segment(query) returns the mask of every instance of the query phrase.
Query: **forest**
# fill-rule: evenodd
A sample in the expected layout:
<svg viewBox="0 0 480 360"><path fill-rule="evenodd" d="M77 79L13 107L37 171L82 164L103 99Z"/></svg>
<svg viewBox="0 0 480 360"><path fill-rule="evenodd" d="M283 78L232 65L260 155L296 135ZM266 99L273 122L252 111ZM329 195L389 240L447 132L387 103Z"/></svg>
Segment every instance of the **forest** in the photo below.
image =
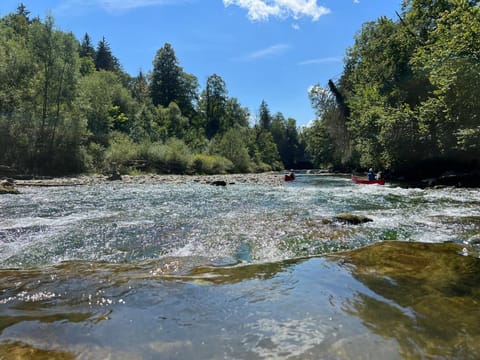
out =
<svg viewBox="0 0 480 360"><path fill-rule="evenodd" d="M404 0L395 20L382 17L374 21L365 23L355 37L353 46L346 51L343 73L337 82L329 81L326 86L315 86L310 93L310 98L319 118L308 132L308 146L315 164L332 165L348 168L369 168L384 169L398 176L437 176L443 172L478 172L480 164L480 16L479 0Z"/></svg>
<svg viewBox="0 0 480 360"><path fill-rule="evenodd" d="M0 165L24 174L61 175L81 173L140 172L203 174L268 171L289 168L324 168L341 171L363 170L371 167L399 176L414 172L424 175L436 172L478 170L480 165L480 15L479 0L404 0L395 20L382 17L362 25L346 52L343 71L340 77L312 87L309 96L317 118L310 127L298 128L295 119L285 118L281 112L272 114L266 102L261 100L257 114L250 114L237 98L229 96L227 85L220 75L212 74L201 87L196 76L183 70L172 44L166 43L156 52L150 71L132 76L123 70L119 59L113 54L105 37L95 45L86 31L82 39L56 28L54 18L49 15L44 19L32 18L23 3L13 12L0 19Z"/></svg>

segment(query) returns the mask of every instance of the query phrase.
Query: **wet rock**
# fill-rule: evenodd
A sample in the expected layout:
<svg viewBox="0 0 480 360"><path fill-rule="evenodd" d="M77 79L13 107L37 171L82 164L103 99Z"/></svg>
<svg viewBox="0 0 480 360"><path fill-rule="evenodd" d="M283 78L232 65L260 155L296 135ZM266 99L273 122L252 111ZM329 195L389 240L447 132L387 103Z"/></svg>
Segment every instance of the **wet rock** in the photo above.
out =
<svg viewBox="0 0 480 360"><path fill-rule="evenodd" d="M227 185L226 181L222 180L217 180L213 181L209 184L216 186L225 186Z"/></svg>
<svg viewBox="0 0 480 360"><path fill-rule="evenodd" d="M107 179L107 180L112 181L118 181L122 180L122 178L121 174L117 171L113 172Z"/></svg>
<svg viewBox="0 0 480 360"><path fill-rule="evenodd" d="M14 180L13 180L9 178L8 179L2 180L0 183L0 194L19 194L19 192L15 185Z"/></svg>
<svg viewBox="0 0 480 360"><path fill-rule="evenodd" d="M335 216L334 215L334 220L340 222L348 224L357 225L362 224L368 222L372 222L373 220L363 215L356 215L349 213L342 213Z"/></svg>

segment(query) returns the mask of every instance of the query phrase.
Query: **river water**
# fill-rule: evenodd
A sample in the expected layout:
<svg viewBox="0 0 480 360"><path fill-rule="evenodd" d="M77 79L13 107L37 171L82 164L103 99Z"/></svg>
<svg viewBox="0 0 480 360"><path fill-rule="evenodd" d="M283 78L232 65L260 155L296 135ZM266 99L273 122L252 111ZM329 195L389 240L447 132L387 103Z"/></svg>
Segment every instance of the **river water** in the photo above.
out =
<svg viewBox="0 0 480 360"><path fill-rule="evenodd" d="M443 358L476 359L480 357L480 271L478 244L480 240L480 189L409 189L394 184L380 185L354 185L348 177L300 174L295 182L281 186L234 184L222 187L199 184L111 184L71 187L24 187L19 195L0 196L0 358L32 356L59 359L101 359L108 358L153 359L399 359ZM350 225L334 220L340 212L366 216L373 221L358 225Z"/></svg>

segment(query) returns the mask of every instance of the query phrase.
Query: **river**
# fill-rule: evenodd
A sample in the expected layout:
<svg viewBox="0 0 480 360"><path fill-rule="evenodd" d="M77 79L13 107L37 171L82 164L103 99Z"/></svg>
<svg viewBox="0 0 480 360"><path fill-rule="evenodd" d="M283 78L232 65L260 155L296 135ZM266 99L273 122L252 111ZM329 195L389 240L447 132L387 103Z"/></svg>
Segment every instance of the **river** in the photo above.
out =
<svg viewBox="0 0 480 360"><path fill-rule="evenodd" d="M22 187L20 195L0 196L0 357L70 359L126 358L131 359L438 359L477 359L480 353L480 266L479 262L480 222L480 189L412 189L393 184L381 185L355 185L348 177L299 174L296 181L282 186L242 184L219 187L197 183L175 184L126 184L119 182L88 186L64 187ZM339 212L367 216L372 221L359 225L350 225L334 220Z"/></svg>

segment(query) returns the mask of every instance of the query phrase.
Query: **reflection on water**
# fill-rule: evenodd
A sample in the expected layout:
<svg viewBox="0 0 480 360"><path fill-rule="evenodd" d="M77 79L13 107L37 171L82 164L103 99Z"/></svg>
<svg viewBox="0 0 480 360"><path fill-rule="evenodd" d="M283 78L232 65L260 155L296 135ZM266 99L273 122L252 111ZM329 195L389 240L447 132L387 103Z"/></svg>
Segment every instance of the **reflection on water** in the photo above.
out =
<svg viewBox="0 0 480 360"><path fill-rule="evenodd" d="M424 357L428 358L469 359L478 358L478 349L480 337L478 322L480 318L480 262L476 258L454 255L463 249L453 244L445 244L439 245L411 243L386 243L370 248L362 249L349 254L348 261L355 265L352 275L374 292L375 296L358 294L346 304L345 311L354 316L358 316L371 331L398 341L402 357L407 358Z"/></svg>
<svg viewBox="0 0 480 360"><path fill-rule="evenodd" d="M392 186L355 186L346 178L299 175L299 182L281 187L235 185L222 189L201 185L129 185L115 184L95 187L28 189L18 197L0 197L0 358L97 359L113 358L144 359L258 359L271 358L294 359L475 359L480 352L480 309L480 266L476 246L480 225L478 191L455 189L431 190L408 189ZM331 218L340 211L369 216L375 221L358 226L335 223Z"/></svg>
<svg viewBox="0 0 480 360"><path fill-rule="evenodd" d="M474 359L480 351L479 307L480 293L480 263L477 258L460 255L461 247L454 244L427 244L396 242L383 242L366 248L329 257L291 260L273 263L221 266L193 265L198 259L171 258L134 265L83 262L69 262L48 268L24 270L4 270L0 272L0 288L2 292L0 303L0 359L12 353L48 354L47 358L66 359L72 358L205 359L229 358L233 359L278 358L327 359L414 359L423 358Z"/></svg>

